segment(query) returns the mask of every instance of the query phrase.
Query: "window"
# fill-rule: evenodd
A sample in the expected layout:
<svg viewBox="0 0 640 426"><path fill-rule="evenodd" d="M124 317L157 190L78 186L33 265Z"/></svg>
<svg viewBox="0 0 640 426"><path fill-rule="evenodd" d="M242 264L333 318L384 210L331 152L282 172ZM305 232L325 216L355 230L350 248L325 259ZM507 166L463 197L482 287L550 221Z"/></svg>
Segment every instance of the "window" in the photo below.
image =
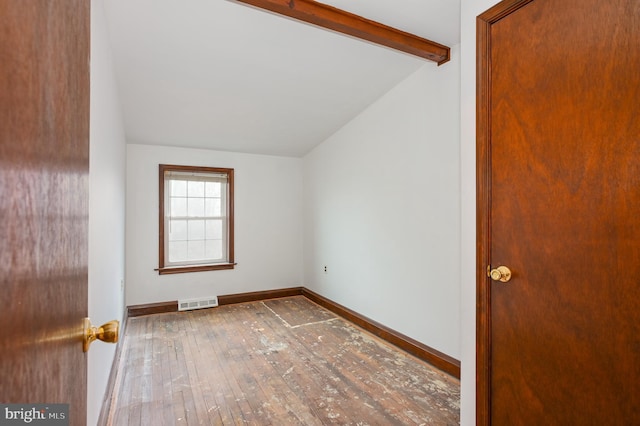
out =
<svg viewBox="0 0 640 426"><path fill-rule="evenodd" d="M166 165L159 165L160 174L159 257L159 274L165 274L202 271L234 268L233 217L233 169Z"/></svg>

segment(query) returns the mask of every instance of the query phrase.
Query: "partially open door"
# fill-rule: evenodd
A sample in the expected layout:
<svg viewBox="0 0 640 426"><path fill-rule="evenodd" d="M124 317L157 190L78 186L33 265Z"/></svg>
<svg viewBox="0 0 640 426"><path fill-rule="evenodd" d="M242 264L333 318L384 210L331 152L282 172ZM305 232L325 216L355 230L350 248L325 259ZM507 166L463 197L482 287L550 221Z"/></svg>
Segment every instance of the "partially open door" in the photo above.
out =
<svg viewBox="0 0 640 426"><path fill-rule="evenodd" d="M71 425L84 425L86 421L86 356L82 348L83 320L87 315L87 222L88 218L90 1L82 0L0 0L0 331L0 403L37 404L69 404L69 419Z"/></svg>

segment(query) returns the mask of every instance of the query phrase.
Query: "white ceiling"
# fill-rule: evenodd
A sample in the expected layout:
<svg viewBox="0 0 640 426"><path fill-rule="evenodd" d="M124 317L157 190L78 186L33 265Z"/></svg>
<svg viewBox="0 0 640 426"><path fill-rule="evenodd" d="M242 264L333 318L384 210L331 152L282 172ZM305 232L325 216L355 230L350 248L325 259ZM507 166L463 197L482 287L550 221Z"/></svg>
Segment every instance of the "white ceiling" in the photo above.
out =
<svg viewBox="0 0 640 426"><path fill-rule="evenodd" d="M128 142L190 147L287 156L302 156L328 137L407 76L424 65L436 67L435 63L262 11L231 0L107 0L105 6L121 103L123 108L126 135ZM461 0L328 0L331 5L451 47L460 41L459 11ZM439 68L446 73L448 63Z"/></svg>

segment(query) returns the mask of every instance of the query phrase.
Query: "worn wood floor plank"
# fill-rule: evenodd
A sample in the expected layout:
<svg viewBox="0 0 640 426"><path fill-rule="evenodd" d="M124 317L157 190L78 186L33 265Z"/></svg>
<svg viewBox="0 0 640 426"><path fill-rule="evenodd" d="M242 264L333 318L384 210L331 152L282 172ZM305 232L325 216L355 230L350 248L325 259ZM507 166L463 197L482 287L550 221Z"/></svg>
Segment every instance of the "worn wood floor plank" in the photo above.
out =
<svg viewBox="0 0 640 426"><path fill-rule="evenodd" d="M173 344L167 335L165 338L154 338L154 359L157 363L158 368L161 372L161 383L162 389L154 388L156 397L159 401L161 393L163 406L162 408L163 424L169 426L173 426L177 423L173 413L173 394L170 364L171 353L169 349ZM167 321L154 321L153 317L149 315L148 319L154 322L154 336L162 336L167 334Z"/></svg>
<svg viewBox="0 0 640 426"><path fill-rule="evenodd" d="M223 326L224 322L223 314L215 316L206 316L202 317L205 322L204 329L208 330L205 335L206 339L204 343L204 352L211 354L207 361L201 367L205 375L204 382L209 382L215 399L216 405L214 409L220 416L221 424L235 424L233 409L235 404L230 404L226 401L230 399L229 387L225 369L225 364L220 354L227 339L227 329ZM201 316L203 311L193 313L194 316Z"/></svg>
<svg viewBox="0 0 640 426"><path fill-rule="evenodd" d="M310 407L303 402L304 394L290 387L283 378L287 374L280 369L278 364L273 362L270 355L282 349L284 344L278 341L276 333L269 333L265 318L272 318L258 301L257 303L247 304L237 311L243 323L245 346L243 352L249 354L249 364L255 365L255 360L259 359L262 372L261 374L266 377L270 392L269 402L267 408L274 410L274 425L285 420L289 424L302 424L309 425L318 424L315 414L310 412ZM252 350L247 352L248 347Z"/></svg>
<svg viewBox="0 0 640 426"><path fill-rule="evenodd" d="M223 356L218 358L218 362L222 368L220 374L223 384L226 389L225 395L227 396L230 406L235 408L231 411L236 424L244 424L253 422L254 407L250 404L246 394L242 390L238 382L238 377L242 369L241 365L239 368L236 354L243 352L237 347L241 341L237 332L233 337L225 336L217 340L215 343L218 349ZM208 313L200 311L198 315L207 317ZM228 330L233 328L224 323L223 329ZM215 351L217 348L212 346L211 349Z"/></svg>
<svg viewBox="0 0 640 426"><path fill-rule="evenodd" d="M139 344L127 346L124 351L129 355L125 358L122 381L121 390L121 394L129 396L118 404L124 408L116 411L115 424L126 425L140 423L140 417L136 408L137 402L136 397L138 389L136 383L139 377L140 368L138 364L142 357L140 353L143 348ZM134 335L140 334L138 329L142 324L135 324L132 331Z"/></svg>
<svg viewBox="0 0 640 426"><path fill-rule="evenodd" d="M129 318L125 337L123 371L118 372L113 420L113 425L304 425L459 425L459 381L368 333L301 296L280 299L223 306L212 309Z"/></svg>
<svg viewBox="0 0 640 426"><path fill-rule="evenodd" d="M190 324L191 329L187 330L186 336L189 344L190 355L187 361L187 366L190 385L193 391L195 405L195 409L199 415L199 424L211 424L222 423L222 419L214 396L206 374L200 369L206 366L209 372L213 371L212 366L216 366L217 362L212 362L211 356L212 352L199 341L199 337L207 331L196 318L191 318Z"/></svg>

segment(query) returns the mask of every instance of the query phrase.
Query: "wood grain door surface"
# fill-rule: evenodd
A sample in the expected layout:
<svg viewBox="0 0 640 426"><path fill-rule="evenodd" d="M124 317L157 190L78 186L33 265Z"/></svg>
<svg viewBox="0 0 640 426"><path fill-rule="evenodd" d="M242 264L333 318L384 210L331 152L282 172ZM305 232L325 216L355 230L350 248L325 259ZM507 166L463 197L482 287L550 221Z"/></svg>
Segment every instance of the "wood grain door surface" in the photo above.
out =
<svg viewBox="0 0 640 426"><path fill-rule="evenodd" d="M478 424L513 425L640 425L640 2L636 0L510 0L499 4L478 18L478 296ZM486 268L507 265L514 275L508 284L488 279Z"/></svg>
<svg viewBox="0 0 640 426"><path fill-rule="evenodd" d="M87 229L88 207L89 97L89 2L81 0L50 1L40 0L0 0L0 370L0 403L69 403L70 425L86 424L86 356L82 350L82 319L87 316Z"/></svg>

